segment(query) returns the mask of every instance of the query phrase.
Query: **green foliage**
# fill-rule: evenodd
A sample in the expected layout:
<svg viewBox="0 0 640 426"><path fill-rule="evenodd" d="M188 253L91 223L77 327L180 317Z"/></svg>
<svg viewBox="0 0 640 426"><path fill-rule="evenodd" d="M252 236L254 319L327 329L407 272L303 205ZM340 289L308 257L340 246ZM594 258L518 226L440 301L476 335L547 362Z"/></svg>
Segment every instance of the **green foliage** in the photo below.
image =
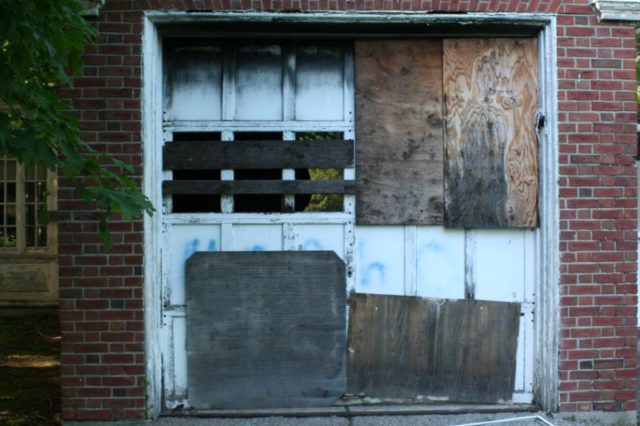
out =
<svg viewBox="0 0 640 426"><path fill-rule="evenodd" d="M73 180L78 195L87 202L94 203L103 215L98 229L107 249L111 247L107 224L111 212L120 212L126 220L139 217L142 212L153 213L153 205L140 191L134 180L127 176L134 172L133 167L95 150L81 139L78 121L70 112L69 106L58 97L58 88L72 87L72 77L80 74L82 67L81 56L86 42L95 38L96 32L81 15L82 7L77 0L0 0L0 15L3 23L0 27L0 156L12 156L29 166L42 162L50 169Z"/></svg>

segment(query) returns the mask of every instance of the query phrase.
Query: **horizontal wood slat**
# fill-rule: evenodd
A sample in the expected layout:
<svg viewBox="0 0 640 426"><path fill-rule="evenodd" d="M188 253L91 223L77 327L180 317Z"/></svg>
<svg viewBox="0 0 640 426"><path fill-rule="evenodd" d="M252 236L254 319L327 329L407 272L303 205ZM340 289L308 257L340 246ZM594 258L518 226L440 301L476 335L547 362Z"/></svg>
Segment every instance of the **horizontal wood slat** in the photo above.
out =
<svg viewBox="0 0 640 426"><path fill-rule="evenodd" d="M355 181L351 180L327 180L305 181L255 180L233 181L214 181L191 180L187 181L167 181L163 182L163 191L165 195L176 194L346 194L351 194L355 192Z"/></svg>
<svg viewBox="0 0 640 426"><path fill-rule="evenodd" d="M269 169L292 168L339 168L352 167L354 159L354 148L353 141L337 140L305 141L240 141L232 142L210 141L184 141L168 143L163 147L164 169L169 170L235 169Z"/></svg>

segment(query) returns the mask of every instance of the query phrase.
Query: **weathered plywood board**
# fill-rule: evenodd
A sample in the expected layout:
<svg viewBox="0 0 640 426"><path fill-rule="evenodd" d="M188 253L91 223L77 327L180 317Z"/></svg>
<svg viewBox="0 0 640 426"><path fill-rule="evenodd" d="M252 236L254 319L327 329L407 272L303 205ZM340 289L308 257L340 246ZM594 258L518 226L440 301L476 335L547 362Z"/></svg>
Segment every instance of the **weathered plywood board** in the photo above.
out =
<svg viewBox="0 0 640 426"><path fill-rule="evenodd" d="M382 398L415 398L419 395L443 401L492 403L510 400L514 389L516 354L516 342L519 328L520 304L514 303L462 300L420 299L416 297L363 294L351 294L350 302L348 392Z"/></svg>
<svg viewBox="0 0 640 426"><path fill-rule="evenodd" d="M442 79L442 40L369 40L355 42L356 85L356 167L357 171L356 214L357 223L362 225L441 224L443 216L443 162Z"/></svg>
<svg viewBox="0 0 640 426"><path fill-rule="evenodd" d="M198 409L308 407L332 405L346 389L346 367L345 272L344 262L334 253L327 251L303 252L243 252L196 253L189 258L186 269L186 336L189 404Z"/></svg>
<svg viewBox="0 0 640 426"><path fill-rule="evenodd" d="M535 132L535 118L538 104L537 83L537 48L535 39L501 39L448 39L444 41L444 51L445 133L445 225L449 227L471 228L492 227L522 227L531 228L537 226L538 186L537 142Z"/></svg>

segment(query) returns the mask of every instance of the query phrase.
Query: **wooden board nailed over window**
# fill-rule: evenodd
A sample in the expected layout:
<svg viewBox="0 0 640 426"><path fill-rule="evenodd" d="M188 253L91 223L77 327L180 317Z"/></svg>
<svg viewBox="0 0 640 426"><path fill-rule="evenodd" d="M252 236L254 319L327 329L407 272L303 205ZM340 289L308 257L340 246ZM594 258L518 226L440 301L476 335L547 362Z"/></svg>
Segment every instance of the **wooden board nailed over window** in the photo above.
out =
<svg viewBox="0 0 640 426"><path fill-rule="evenodd" d="M356 79L356 167L357 171L356 216L359 225L426 225L441 224L443 215L442 126L442 40L371 40L356 42L355 49Z"/></svg>
<svg viewBox="0 0 640 426"><path fill-rule="evenodd" d="M415 297L353 293L350 298L348 388L349 393L381 398L415 398L419 395L438 401L493 403L510 400L514 389L517 342L520 314L520 303L467 300L423 299Z"/></svg>
<svg viewBox="0 0 640 426"><path fill-rule="evenodd" d="M537 226L538 182L537 146L535 131L535 118L538 104L537 83L537 48L535 39L450 39L444 40L445 148L445 225L449 227L474 228L491 227L518 227L529 228Z"/></svg>

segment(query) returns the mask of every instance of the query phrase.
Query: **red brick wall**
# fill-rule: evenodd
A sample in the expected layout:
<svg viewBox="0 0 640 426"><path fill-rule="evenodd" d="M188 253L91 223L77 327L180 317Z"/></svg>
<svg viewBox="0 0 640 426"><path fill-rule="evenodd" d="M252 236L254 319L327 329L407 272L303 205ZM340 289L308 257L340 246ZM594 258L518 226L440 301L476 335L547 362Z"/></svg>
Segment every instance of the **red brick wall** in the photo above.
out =
<svg viewBox="0 0 640 426"><path fill-rule="evenodd" d="M560 409L564 411L635 410L636 340L636 282L635 61L635 42L633 25L598 23L584 0L565 1L469 0L173 0L108 0L98 19L92 19L101 34L96 44L86 49L84 75L76 81L75 89L66 92L81 119L85 139L135 166L138 176L142 174L141 113L141 51L142 9L220 10L225 9L281 10L285 9L470 11L558 13L558 56L559 100L561 301L560 378ZM142 245L142 222L112 222L113 250L105 255L96 236L96 214L75 199L66 181L60 181L60 301L63 332L62 362L63 416L66 420L134 418L145 415L145 376Z"/></svg>
<svg viewBox="0 0 640 426"><path fill-rule="evenodd" d="M636 260L637 216L635 154L636 150L635 45L633 26L601 24L585 10L584 15L560 16L558 20L558 47L560 151L560 186L561 272L560 409L567 411L610 410L635 410L636 346Z"/></svg>

